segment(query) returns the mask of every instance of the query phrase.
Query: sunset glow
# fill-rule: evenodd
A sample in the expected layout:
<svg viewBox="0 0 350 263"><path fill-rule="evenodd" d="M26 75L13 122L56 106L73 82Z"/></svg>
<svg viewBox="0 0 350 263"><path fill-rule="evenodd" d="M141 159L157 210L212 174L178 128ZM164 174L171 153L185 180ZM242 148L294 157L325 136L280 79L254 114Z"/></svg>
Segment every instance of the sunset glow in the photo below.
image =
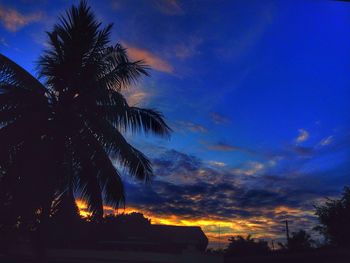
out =
<svg viewBox="0 0 350 263"><path fill-rule="evenodd" d="M224 247L227 242L229 237L239 235L245 236L249 234L256 238L264 239L269 241L277 239L283 234L283 230L284 222L272 220L270 217L256 217L241 219L237 219L230 221L223 219L210 218L210 216L206 219L195 218L191 219L184 219L175 215L163 215L153 214L146 210L142 210L132 207L127 207L124 209L115 210L109 206L104 206L105 215L112 214L116 215L125 213L126 214L134 212L142 213L147 218L151 219L151 224L157 224L183 226L200 226L206 234L209 240L211 247ZM291 216L297 217L302 217L306 215L314 216L314 211L304 211L304 210L280 206L265 212L271 212L277 215L281 213L287 213ZM80 215L84 217L91 215L87 209L87 205L84 201L80 199L76 202L80 212ZM272 229L279 229L279 232L273 233Z"/></svg>
<svg viewBox="0 0 350 263"><path fill-rule="evenodd" d="M169 0L87 0L102 26L113 23L107 50L112 46L123 47L131 61L140 60L147 65L146 70L149 76L141 76L136 83L132 80L123 85L120 92L126 99L120 104L148 109L168 124L172 131L153 135L147 125L154 127L147 117L144 123L148 128L136 128L130 131L119 125L120 117L110 117L110 106L96 121L104 120L114 133L109 131L108 137L113 143L105 142L104 134L97 140L109 165L102 175L117 175L113 179L114 198L119 199L125 192L125 210L104 206L105 214L140 212L154 223L187 226L200 226L210 239L210 246L222 246L233 234L286 242L285 220L289 221L290 233L303 229L318 237L313 229L318 223L314 207L328 197L338 197L345 185L350 185L350 91L350 4L344 1L286 0L219 1ZM38 76L37 61L48 47L49 39L45 32L50 31L63 11L79 1L2 0L0 4L0 52L20 65L34 76ZM94 187L99 205L105 199L106 180ZM69 111L83 96L74 89L72 102L62 116L76 117ZM85 202L77 200L80 214L85 217L90 215ZM121 140L112 141L117 133L125 137L126 155L121 154ZM85 181L73 195L87 198ZM77 64L80 71L70 77L74 86L86 86L75 80L75 76L85 76L80 73L81 64ZM84 65L84 57L73 52L73 59ZM90 151L94 154L86 157L87 168L98 151ZM150 165L137 174L140 164L148 164L143 155L149 160ZM80 119L90 107L85 107L77 115ZM76 129L75 138L81 139L82 129ZM93 145L82 140L79 149ZM97 180L101 180L101 170L95 169ZM92 169L78 169L89 175ZM32 132L36 126L29 120ZM64 92L67 84L59 84ZM136 123L140 120L138 115L132 120ZM57 127L67 126L58 121ZM18 116L27 111L25 106ZM79 121L81 126L90 121ZM88 134L97 135L86 128ZM143 180L146 173L150 180ZM66 136L71 143L70 132ZM129 163L129 155L135 161ZM131 146L143 153L138 154ZM57 116L57 111L53 111L52 116ZM96 73L94 80L101 76ZM130 163L137 164L126 168Z"/></svg>

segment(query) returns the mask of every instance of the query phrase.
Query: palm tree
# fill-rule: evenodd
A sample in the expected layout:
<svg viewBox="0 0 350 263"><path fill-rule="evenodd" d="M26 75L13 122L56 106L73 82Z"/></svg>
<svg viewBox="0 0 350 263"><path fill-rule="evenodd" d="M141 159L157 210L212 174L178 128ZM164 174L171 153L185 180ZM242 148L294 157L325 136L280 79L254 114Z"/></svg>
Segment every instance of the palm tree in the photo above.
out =
<svg viewBox="0 0 350 263"><path fill-rule="evenodd" d="M0 53L0 204L18 220L30 219L28 224L35 224L35 215L50 216L58 209L66 206L67 201L73 204L77 196L84 199L95 218L102 218L104 203L116 208L124 202L124 191L120 173L113 164L112 159L117 161L120 167L124 167L130 175L140 180L149 181L153 176L151 164L144 154L128 143L123 135L125 131L151 133L162 136L169 136L171 130L164 121L161 113L155 110L129 106L121 91L144 75L148 75L147 66L141 61L130 61L124 48L120 45L111 46L109 41L112 24L102 28L85 1L81 1L78 6L72 6L48 34L49 47L40 58L38 62L38 70L42 83L18 65Z"/></svg>

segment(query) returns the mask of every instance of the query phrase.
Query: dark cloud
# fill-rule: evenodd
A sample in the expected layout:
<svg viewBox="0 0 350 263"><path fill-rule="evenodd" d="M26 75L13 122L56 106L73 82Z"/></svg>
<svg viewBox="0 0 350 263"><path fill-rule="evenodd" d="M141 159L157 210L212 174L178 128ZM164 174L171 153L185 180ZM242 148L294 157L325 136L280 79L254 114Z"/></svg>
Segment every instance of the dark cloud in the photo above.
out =
<svg viewBox="0 0 350 263"><path fill-rule="evenodd" d="M291 217L296 221L300 220L309 225L315 224L315 219L312 215L313 205L320 197L333 196L341 190L340 184L349 183L345 175L341 173L339 184L330 184L327 178L319 174L296 174L274 175L264 174L260 176L244 177L234 173L229 169L214 169L208 166L195 157L173 150L167 150L160 157L153 160L156 177L152 184L144 186L134 182L127 182L126 186L128 195L127 200L130 205L149 211L154 214L163 215L175 215L184 218L213 218L222 220L245 219L256 217L267 217L278 223L282 218ZM275 210L279 207L286 207L286 212ZM302 213L310 211L307 217ZM329 171L333 173L337 171ZM292 211L291 215L288 211Z"/></svg>
<svg viewBox="0 0 350 263"><path fill-rule="evenodd" d="M321 147L317 146L302 147L293 145L285 147L281 150L269 151L262 151L251 156L254 160L246 161L234 167L228 164L224 166L215 166L209 162L205 162L195 156L174 150L169 150L162 148L157 157L152 160L156 178L149 186L130 181L126 181L127 199L127 205L146 211L154 215L180 218L186 220L218 220L222 222L235 222L228 233L236 232L235 228L244 230L246 234L250 231L268 234L276 237L283 237L283 220L289 219L292 231L301 228L310 230L318 223L314 214L314 205L325 200L324 197L334 197L338 195L344 185L350 184L350 162L346 159L326 169L310 166L316 159L336 153L346 153L349 141L344 139L335 140L329 145ZM223 143L217 143L223 148L231 146L236 150L244 150ZM204 225L203 229L209 233L214 233L212 228Z"/></svg>
<svg viewBox="0 0 350 263"><path fill-rule="evenodd" d="M189 155L179 152L175 150L166 150L162 155L158 157L153 160L153 166L155 170L155 174L159 176L170 176L176 174L180 174L182 175L187 174L191 174L199 170L202 165L201 160L194 156Z"/></svg>

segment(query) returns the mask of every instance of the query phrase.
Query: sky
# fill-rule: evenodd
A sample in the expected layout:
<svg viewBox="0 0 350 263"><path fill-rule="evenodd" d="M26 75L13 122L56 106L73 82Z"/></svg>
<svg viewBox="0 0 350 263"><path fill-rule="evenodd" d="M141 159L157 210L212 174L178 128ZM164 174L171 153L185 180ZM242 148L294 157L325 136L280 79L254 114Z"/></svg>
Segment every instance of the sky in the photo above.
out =
<svg viewBox="0 0 350 263"><path fill-rule="evenodd" d="M323 202L326 197L337 198L345 185L350 185L350 48L350 3L318 0L252 0L246 1L200 0L88 0L102 25L113 24L111 44L122 43L133 60L144 59L151 68L150 77L144 78L124 92L129 104L149 108L156 108L162 112L173 131L170 139L139 135L125 134L131 143L141 150L152 160L155 177L149 185L124 177L126 189L126 211L139 211L151 218L153 223L201 226L209 238L211 247L221 247L230 235L251 234L255 237L270 240L284 241L283 220L289 220L291 233L302 228L310 231L317 223L313 206ZM59 15L77 1L59 0L0 0L0 51L36 76L36 60L47 45L46 31L51 30ZM106 211L113 212L107 206Z"/></svg>

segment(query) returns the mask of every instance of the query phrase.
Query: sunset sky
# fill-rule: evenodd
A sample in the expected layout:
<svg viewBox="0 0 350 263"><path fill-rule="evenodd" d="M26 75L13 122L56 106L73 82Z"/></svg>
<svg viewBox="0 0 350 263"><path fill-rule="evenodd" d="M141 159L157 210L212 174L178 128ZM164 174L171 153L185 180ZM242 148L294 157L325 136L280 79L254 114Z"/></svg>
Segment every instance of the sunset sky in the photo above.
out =
<svg viewBox="0 0 350 263"><path fill-rule="evenodd" d="M255 237L284 240L283 221L288 218L292 232L302 228L309 230L316 225L313 206L328 197L337 197L344 186L350 183L350 3L316 0L274 0L242 0L238 1L208 0L89 0L91 5L102 24L113 23L112 44L121 43L127 48L129 56L134 59L144 59L152 68L150 76L124 92L130 104L158 109L162 111L173 131L171 138L166 139L126 134L129 141L152 159L155 177L151 184L144 185L125 176L126 194L126 211L141 211L155 223L201 226L210 239L211 245L226 241L229 235L251 234ZM0 51L35 75L38 56L47 46L46 32L51 29L59 14L78 1L58 0L0 0Z"/></svg>

